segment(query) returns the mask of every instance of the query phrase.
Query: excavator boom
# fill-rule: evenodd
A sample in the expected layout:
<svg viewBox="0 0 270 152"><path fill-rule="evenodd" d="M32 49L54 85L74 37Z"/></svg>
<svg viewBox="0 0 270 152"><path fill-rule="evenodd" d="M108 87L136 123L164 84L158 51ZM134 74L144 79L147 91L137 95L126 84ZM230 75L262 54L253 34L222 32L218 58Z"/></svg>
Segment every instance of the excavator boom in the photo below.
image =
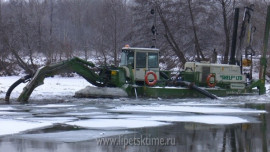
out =
<svg viewBox="0 0 270 152"><path fill-rule="evenodd" d="M107 85L106 80L106 76L104 76L104 73L100 74L101 75L96 74L94 70L95 66L92 62L88 62L77 57L74 57L74 58L64 61L46 66L42 67L36 71L36 72L29 82L24 88L18 99L19 102L27 102L31 94L35 88L43 84L44 79L47 77L51 77L58 74L70 72L74 72L81 76L85 79L90 83L94 85L99 87L103 87ZM9 97L12 90L18 85L24 81L18 81L20 82L15 81L18 83L14 83L14 87L7 93L6 97L6 101L9 101Z"/></svg>

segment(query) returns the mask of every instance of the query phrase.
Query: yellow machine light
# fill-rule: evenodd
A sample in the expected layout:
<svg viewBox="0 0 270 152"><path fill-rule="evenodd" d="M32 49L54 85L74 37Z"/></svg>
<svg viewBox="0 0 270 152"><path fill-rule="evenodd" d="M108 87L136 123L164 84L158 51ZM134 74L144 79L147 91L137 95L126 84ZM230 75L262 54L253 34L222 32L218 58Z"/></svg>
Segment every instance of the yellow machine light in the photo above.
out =
<svg viewBox="0 0 270 152"><path fill-rule="evenodd" d="M127 43L125 46L125 47L129 48L130 47Z"/></svg>
<svg viewBox="0 0 270 152"><path fill-rule="evenodd" d="M117 76L117 71L112 70L111 73L111 75L115 76L116 74Z"/></svg>

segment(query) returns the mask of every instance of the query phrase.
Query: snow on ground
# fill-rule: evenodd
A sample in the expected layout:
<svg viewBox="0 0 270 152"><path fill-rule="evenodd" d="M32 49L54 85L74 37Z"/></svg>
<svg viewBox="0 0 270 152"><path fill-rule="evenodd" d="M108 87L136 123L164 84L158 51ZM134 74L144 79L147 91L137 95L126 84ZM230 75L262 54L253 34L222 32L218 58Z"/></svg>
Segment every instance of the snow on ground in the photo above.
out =
<svg viewBox="0 0 270 152"><path fill-rule="evenodd" d="M267 82L265 86L266 88L266 93L269 94L270 92L270 84L268 83Z"/></svg>
<svg viewBox="0 0 270 152"><path fill-rule="evenodd" d="M61 96L72 96L76 93L75 92L86 87L87 86L91 85L91 84L81 77L60 77L57 76L53 77L47 78L44 80L44 84L40 86L35 89L30 97L31 100L31 98L38 99L43 99L53 98ZM5 97L6 92L11 85L21 77L15 76L11 76L13 77L0 77L0 99ZM15 99L19 96L26 84L22 83L14 89L11 95L11 99Z"/></svg>

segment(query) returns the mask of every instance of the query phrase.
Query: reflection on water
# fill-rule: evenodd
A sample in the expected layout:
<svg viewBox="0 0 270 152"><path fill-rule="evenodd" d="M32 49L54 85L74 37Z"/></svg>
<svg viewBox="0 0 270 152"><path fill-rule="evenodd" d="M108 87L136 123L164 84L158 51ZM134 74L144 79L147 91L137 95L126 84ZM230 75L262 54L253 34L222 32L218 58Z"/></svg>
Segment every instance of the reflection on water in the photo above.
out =
<svg viewBox="0 0 270 152"><path fill-rule="evenodd" d="M165 146L154 145L148 146L133 146L125 145L117 146L109 145L102 146L98 145L96 140L71 143L51 142L27 139L22 139L14 137L9 137L3 138L0 142L0 151L19 151L23 152L46 151L62 151L64 152L75 151L139 151L143 152L158 151L182 151L186 152L191 151L206 151L235 152L241 152L248 151L246 152L262 151L266 152L269 148L269 134L267 131L267 125L269 122L268 116L261 118L264 119L264 123L256 124L242 124L227 126L218 126L189 123L180 123L170 126L155 128L135 129L139 133L122 136L124 138L140 137L143 135L148 137L171 138L175 138L175 145Z"/></svg>
<svg viewBox="0 0 270 152"><path fill-rule="evenodd" d="M144 146L124 145L98 145L97 140L93 139L87 141L71 142L64 142L49 140L25 138L25 137L17 135L5 136L0 139L0 151L11 152L15 151L26 152L34 152L38 151L41 152L54 151L67 152L80 151L84 152L95 151L132 151L149 152L156 151L160 152L171 151L190 152L194 151L217 152L262 152L260 151L267 152L270 148L270 134L269 130L270 120L269 114L270 110L270 104L251 105L245 105L245 107L254 108L267 111L268 112L257 116L259 123L238 124L228 125L212 125L196 123L181 122L173 123L174 124L160 127L133 129L125 129L133 133L121 135L121 138L130 139L145 137L158 138L170 138L175 139L175 143L172 145L163 146L157 145ZM32 132L28 132L25 134L41 133L40 131ZM65 126L62 131L66 131L69 127ZM120 135L109 137L112 138L118 138ZM56 130L61 130L58 125Z"/></svg>

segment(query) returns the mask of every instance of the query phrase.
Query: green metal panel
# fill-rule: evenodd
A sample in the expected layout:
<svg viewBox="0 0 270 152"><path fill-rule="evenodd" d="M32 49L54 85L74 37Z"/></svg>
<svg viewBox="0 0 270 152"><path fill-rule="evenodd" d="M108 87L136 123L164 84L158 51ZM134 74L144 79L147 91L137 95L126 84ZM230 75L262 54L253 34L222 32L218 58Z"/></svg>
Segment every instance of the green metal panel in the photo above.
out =
<svg viewBox="0 0 270 152"><path fill-rule="evenodd" d="M181 72L180 74L182 77L184 81L193 82L196 84L200 83L199 82L199 76L200 72Z"/></svg>
<svg viewBox="0 0 270 152"><path fill-rule="evenodd" d="M204 98L205 96L197 92L197 91L186 88L180 87L149 87L143 86L145 87L136 87L137 93L139 97L152 98L168 98L166 99L175 98ZM206 88L207 91L217 96L222 97L229 96L249 95L257 95L260 93L256 90L244 89L216 89ZM134 88L130 85L129 87L125 89L130 97L135 97L135 93Z"/></svg>
<svg viewBox="0 0 270 152"><path fill-rule="evenodd" d="M109 82L113 85L111 86L120 87L126 83L126 79L125 70L121 68L120 68L116 70L112 70L111 73L111 82Z"/></svg>

